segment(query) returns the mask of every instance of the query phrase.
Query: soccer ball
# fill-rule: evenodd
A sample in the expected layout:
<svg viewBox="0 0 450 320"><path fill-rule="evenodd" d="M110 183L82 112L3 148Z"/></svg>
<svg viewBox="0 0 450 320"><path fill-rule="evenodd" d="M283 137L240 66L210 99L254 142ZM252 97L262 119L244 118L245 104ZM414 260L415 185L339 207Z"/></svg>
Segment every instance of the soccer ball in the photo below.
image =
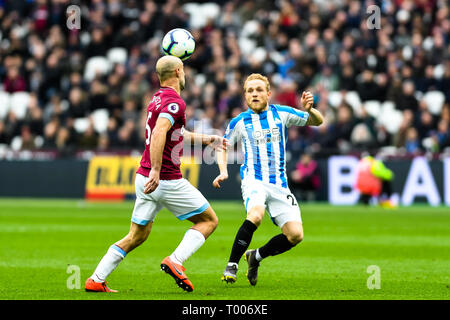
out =
<svg viewBox="0 0 450 320"><path fill-rule="evenodd" d="M182 60L186 60L191 56L194 51L195 47L195 41L191 33L184 29L177 28L168 32L164 37L162 43L162 49L165 54L175 56Z"/></svg>

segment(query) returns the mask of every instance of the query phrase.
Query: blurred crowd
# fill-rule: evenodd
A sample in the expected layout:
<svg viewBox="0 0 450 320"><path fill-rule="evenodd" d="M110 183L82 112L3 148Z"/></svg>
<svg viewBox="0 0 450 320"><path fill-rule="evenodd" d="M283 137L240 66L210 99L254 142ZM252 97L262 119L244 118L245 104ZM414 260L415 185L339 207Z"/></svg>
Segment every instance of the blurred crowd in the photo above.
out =
<svg viewBox="0 0 450 320"><path fill-rule="evenodd" d="M185 63L187 88L181 93L187 104L187 129L223 133L230 119L246 109L243 98L242 84L248 74L258 72L268 76L271 82L272 95L271 102L299 107L299 97L305 89L315 94L315 105L325 116L325 123L319 127L291 127L288 132L288 149L295 160L304 152L320 156L372 149L390 148L398 153L416 155L427 151L438 153L450 146L450 33L449 2L442 0L389 0L383 1L325 0L241 1L234 0L192 4L185 1L131 1L109 0L78 1L58 0L15 1L0 0L0 93L29 92L26 109L23 117L14 112L14 106L0 118L0 144L19 150L56 150L62 155L70 156L81 150L107 151L144 149L145 111L151 96L160 86L154 69L156 61L161 55L160 42L165 33L174 28L187 28L196 40L196 52ZM91 77L86 74L88 62L92 57L107 57L112 48L125 48L126 59L112 63L106 72L97 72ZM77 5L81 14L80 29L67 28L68 5ZM380 108L374 111L365 107L367 101L389 102L390 108ZM438 108L425 98L427 92L437 92L442 95ZM96 126L94 115L97 110L107 111L104 126ZM377 5L379 16L371 16L366 8ZM393 113L398 124L393 129L388 126ZM357 102L345 98L348 93L356 94ZM88 119L83 126L78 125L81 119ZM331 98L336 93L340 98L335 102ZM380 26L374 29L369 20Z"/></svg>

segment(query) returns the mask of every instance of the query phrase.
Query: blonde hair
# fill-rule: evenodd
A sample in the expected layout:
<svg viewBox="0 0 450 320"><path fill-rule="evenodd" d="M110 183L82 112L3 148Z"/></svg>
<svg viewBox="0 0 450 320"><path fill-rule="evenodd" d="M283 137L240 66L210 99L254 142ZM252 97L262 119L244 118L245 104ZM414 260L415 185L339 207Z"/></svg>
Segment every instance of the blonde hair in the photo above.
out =
<svg viewBox="0 0 450 320"><path fill-rule="evenodd" d="M266 89L269 93L270 89L270 85L269 81L267 77L262 75L258 73L254 73L250 75L249 75L245 81L244 84L244 92L246 91L247 87L247 83L252 80L261 80L265 83L266 87Z"/></svg>

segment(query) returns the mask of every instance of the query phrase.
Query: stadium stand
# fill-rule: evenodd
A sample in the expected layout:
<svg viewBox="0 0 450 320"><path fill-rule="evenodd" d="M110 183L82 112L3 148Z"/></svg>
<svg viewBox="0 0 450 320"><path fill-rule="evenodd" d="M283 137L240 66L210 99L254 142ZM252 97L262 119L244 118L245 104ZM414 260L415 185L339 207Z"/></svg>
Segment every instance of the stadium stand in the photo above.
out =
<svg viewBox="0 0 450 320"><path fill-rule="evenodd" d="M269 76L273 89L272 102L298 107L300 92L310 90L315 94L317 107L326 117L326 123L322 128L307 130L299 128L289 146L300 146L296 152L307 152L319 156L385 148L398 154L431 152L439 154L450 148L450 35L449 2L442 0L415 0L367 1L342 0L222 1L189 3L175 0L163 1L82 1L25 0L21 1L0 1L0 145L16 150L71 150L72 155L84 150L142 150L144 142L142 120L149 98L158 87L158 80L154 71L156 61L161 55L160 42L165 33L174 28L188 28L196 40L196 52L185 63L187 86L182 95L187 103L188 129L203 127L223 133L229 120L245 108L241 86L248 73L259 72ZM82 14L80 29L68 30L66 8L70 5L78 5ZM378 4L381 13L379 29L369 29L367 7ZM368 135L366 139L357 139L359 134ZM409 138L419 140L412 145Z"/></svg>

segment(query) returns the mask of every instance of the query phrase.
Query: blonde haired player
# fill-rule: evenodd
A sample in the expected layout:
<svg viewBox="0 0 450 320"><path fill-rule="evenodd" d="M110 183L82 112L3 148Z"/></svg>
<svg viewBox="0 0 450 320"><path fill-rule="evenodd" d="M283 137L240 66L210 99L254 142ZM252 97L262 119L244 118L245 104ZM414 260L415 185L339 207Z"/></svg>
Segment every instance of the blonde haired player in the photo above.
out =
<svg viewBox="0 0 450 320"><path fill-rule="evenodd" d="M244 253L248 266L247 277L251 285L256 285L259 263L263 258L280 254L290 249L302 241L303 237L303 230L300 209L294 196L288 188L286 172L286 150L287 128L293 125L302 126L309 125L318 126L324 121L320 112L313 108L313 95L309 92L302 92L301 103L306 111L301 111L290 107L268 103L271 95L269 80L264 76L259 74L251 74L244 83L244 94L248 109L230 121L225 134L230 144L241 142L245 162L241 165L242 195L247 213L247 217L236 235L228 263L221 279L231 284L236 281L239 260ZM253 234L261 223L266 209L274 223L281 229L282 233L273 237L263 246L255 250L247 250L251 241ZM220 188L220 184L228 178L227 165L227 152L218 150L218 162L220 173L213 182L213 187Z"/></svg>
<svg viewBox="0 0 450 320"><path fill-rule="evenodd" d="M85 291L102 292L117 292L107 286L105 280L129 253L144 242L150 234L155 216L162 207L166 207L170 211L180 220L190 220L194 225L185 234L181 242L172 254L161 261L161 269L173 277L178 285L184 290L190 292L194 289L192 282L187 277L183 263L202 246L206 239L216 228L218 221L216 214L202 194L186 180L182 176L180 169L180 161L183 149L182 145L185 138L193 143L212 144L219 148L226 148L227 140L219 136L198 134L184 130L186 119L185 111L186 107L185 103L180 96L180 91L184 89L185 83L185 75L182 61L178 58L173 56L164 56L157 61L156 69L160 82L160 88L154 95L147 109L146 132L145 147L135 181L136 201L131 220L130 231L125 237L111 246L96 268L92 276L88 278L85 284Z"/></svg>

